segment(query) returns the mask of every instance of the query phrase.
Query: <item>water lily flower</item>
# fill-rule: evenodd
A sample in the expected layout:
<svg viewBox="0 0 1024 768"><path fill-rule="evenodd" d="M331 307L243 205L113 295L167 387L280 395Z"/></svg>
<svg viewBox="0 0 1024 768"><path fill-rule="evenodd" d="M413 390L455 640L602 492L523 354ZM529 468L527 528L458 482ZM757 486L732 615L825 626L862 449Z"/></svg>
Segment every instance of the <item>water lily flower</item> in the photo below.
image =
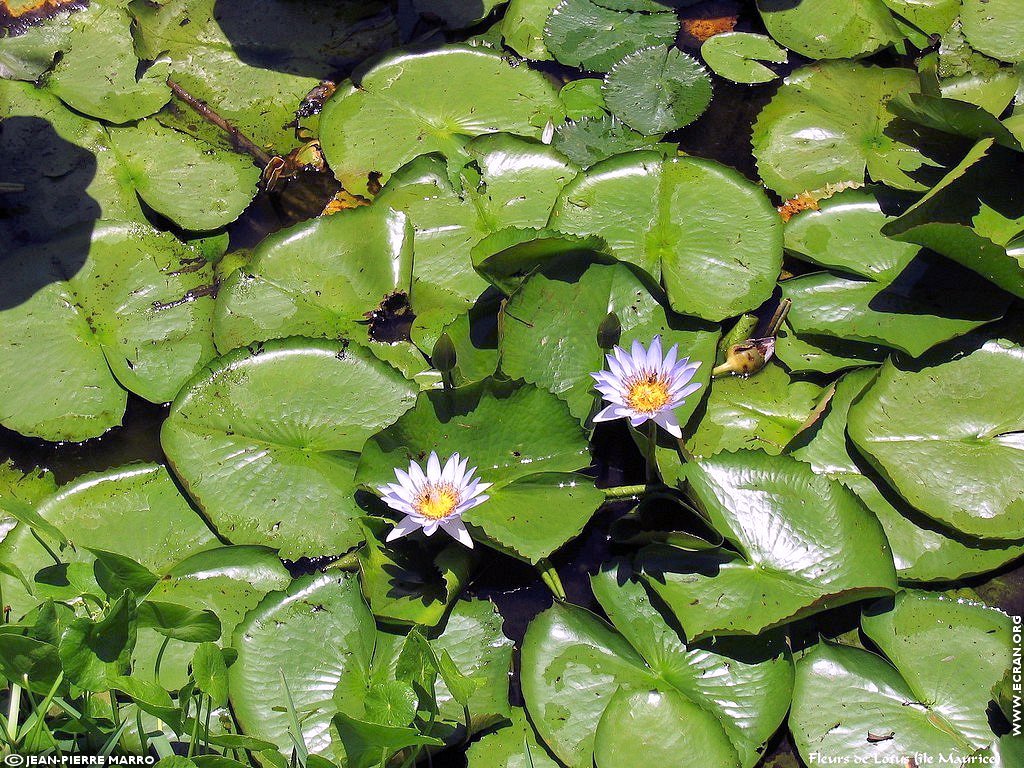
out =
<svg viewBox="0 0 1024 768"><path fill-rule="evenodd" d="M442 467L435 451L428 456L425 473L417 462L410 462L408 472L395 468L397 482L378 487L384 501L393 509L406 515L386 537L389 542L422 528L425 536L431 536L439 527L466 547L473 548L473 542L461 518L464 512L488 500L489 496L483 493L492 483L482 483L475 475L476 467L467 469L468 459L454 453Z"/></svg>
<svg viewBox="0 0 1024 768"><path fill-rule="evenodd" d="M673 345L666 355L662 356L661 336L655 336L648 349L635 339L629 352L618 346L606 357L608 370L590 374L596 381L596 388L609 404L594 417L595 422L627 418L635 428L650 419L677 438L683 436L673 410L682 405L687 397L701 387L701 383L690 383L701 362L691 363L688 357L677 360L678 345Z"/></svg>

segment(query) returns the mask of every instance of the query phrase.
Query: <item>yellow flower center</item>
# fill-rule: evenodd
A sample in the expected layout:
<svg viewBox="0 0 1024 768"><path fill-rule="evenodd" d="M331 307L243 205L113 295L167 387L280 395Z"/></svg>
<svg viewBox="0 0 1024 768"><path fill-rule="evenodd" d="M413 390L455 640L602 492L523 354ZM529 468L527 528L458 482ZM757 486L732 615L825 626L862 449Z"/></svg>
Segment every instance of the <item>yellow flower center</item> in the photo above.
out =
<svg viewBox="0 0 1024 768"><path fill-rule="evenodd" d="M440 520L451 516L455 511L461 499L458 490L448 483L440 485L428 485L417 497L414 505L417 512L422 516L432 520Z"/></svg>
<svg viewBox="0 0 1024 768"><path fill-rule="evenodd" d="M654 373L644 373L628 382L628 388L625 400L628 407L637 412L649 414L655 413L662 409L669 401L669 383L667 379Z"/></svg>

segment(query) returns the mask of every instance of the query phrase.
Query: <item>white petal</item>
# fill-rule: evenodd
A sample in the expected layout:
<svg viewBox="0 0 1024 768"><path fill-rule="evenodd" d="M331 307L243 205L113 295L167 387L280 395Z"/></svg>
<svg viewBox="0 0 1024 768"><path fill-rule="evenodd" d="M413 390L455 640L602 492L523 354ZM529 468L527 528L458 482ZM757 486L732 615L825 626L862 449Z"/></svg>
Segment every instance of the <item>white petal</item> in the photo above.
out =
<svg viewBox="0 0 1024 768"><path fill-rule="evenodd" d="M617 359L610 355L606 355L606 359L609 377L620 382L625 376L624 369Z"/></svg>
<svg viewBox="0 0 1024 768"><path fill-rule="evenodd" d="M684 387L677 392L670 393L673 402L677 404L701 388L703 384L699 383L692 383Z"/></svg>
<svg viewBox="0 0 1024 768"><path fill-rule="evenodd" d="M461 519L457 517L451 517L440 522L440 525L446 533L463 545L471 549L473 548L473 541L468 532L465 525Z"/></svg>
<svg viewBox="0 0 1024 768"><path fill-rule="evenodd" d="M651 417L646 414L635 414L629 416L630 422L633 427L638 427L650 419Z"/></svg>
<svg viewBox="0 0 1024 768"><path fill-rule="evenodd" d="M672 375L672 370L676 364L676 355L679 354L679 345L674 343L662 362L662 372L666 374Z"/></svg>
<svg viewBox="0 0 1024 768"><path fill-rule="evenodd" d="M656 335L653 339L648 350L646 360L646 367L653 371L659 370L663 361L662 352L661 335Z"/></svg>
<svg viewBox="0 0 1024 768"><path fill-rule="evenodd" d="M386 538L387 543L407 535L417 530L421 527L417 522L410 517L407 517L398 522Z"/></svg>
<svg viewBox="0 0 1024 768"><path fill-rule="evenodd" d="M654 421L672 435L678 438L682 438L682 433L674 413L670 410L663 410L654 416Z"/></svg>
<svg viewBox="0 0 1024 768"><path fill-rule="evenodd" d="M432 536L436 531L440 521L432 520L423 525L423 531L426 536Z"/></svg>
<svg viewBox="0 0 1024 768"><path fill-rule="evenodd" d="M641 343L636 339L633 340L630 352L630 356L635 370L639 370L645 366L647 353Z"/></svg>
<svg viewBox="0 0 1024 768"><path fill-rule="evenodd" d="M422 469L418 463L414 462L410 462L408 474L413 487L417 489L422 486L426 479Z"/></svg>
<svg viewBox="0 0 1024 768"><path fill-rule="evenodd" d="M615 420L626 416L629 414L623 412L623 406L617 404L613 404L606 407L596 414L593 418L593 422L599 422Z"/></svg>
<svg viewBox="0 0 1024 768"><path fill-rule="evenodd" d="M456 452L449 457L441 473L441 480L448 483L454 483L456 479L455 474L460 461L460 455Z"/></svg>
<svg viewBox="0 0 1024 768"><path fill-rule="evenodd" d="M439 460L436 452L432 451L428 457L426 475L428 480L435 483L439 481L441 477L441 469Z"/></svg>

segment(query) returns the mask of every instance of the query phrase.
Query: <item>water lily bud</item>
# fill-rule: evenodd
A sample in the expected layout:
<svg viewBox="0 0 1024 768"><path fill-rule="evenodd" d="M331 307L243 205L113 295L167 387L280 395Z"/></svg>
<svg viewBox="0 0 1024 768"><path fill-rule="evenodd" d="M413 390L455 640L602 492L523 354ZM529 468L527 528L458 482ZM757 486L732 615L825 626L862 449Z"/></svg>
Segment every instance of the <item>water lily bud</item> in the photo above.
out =
<svg viewBox="0 0 1024 768"><path fill-rule="evenodd" d="M621 334L622 326L615 312L610 312L602 321L599 326L597 334L597 341L599 346L603 349L608 350L615 346L619 341Z"/></svg>
<svg viewBox="0 0 1024 768"><path fill-rule="evenodd" d="M431 354L431 360L435 369L443 373L448 373L454 369L457 361L457 356L454 344L447 333L442 333L435 344Z"/></svg>
<svg viewBox="0 0 1024 768"><path fill-rule="evenodd" d="M734 375L749 376L760 371L774 354L775 341L774 337L763 337L765 338L750 339L729 347L725 362L714 369L712 373L716 376L730 373Z"/></svg>

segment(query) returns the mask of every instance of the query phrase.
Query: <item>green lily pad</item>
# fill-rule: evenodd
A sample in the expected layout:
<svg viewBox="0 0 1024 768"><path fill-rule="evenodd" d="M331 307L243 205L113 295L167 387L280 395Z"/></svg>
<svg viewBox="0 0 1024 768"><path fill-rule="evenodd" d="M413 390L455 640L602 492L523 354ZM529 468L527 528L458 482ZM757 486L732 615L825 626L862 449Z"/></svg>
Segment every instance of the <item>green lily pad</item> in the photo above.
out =
<svg viewBox="0 0 1024 768"><path fill-rule="evenodd" d="M471 744L466 752L468 768L560 768L539 740L523 709L518 707L512 707L510 717L510 722Z"/></svg>
<svg viewBox="0 0 1024 768"><path fill-rule="evenodd" d="M370 438L363 449L356 478L357 484L374 489L393 480L395 467L406 471L413 460L421 464L432 450L444 458L456 452L469 459L470 466L478 466L481 481L492 483L488 501L468 511L464 518L474 536L511 554L535 562L551 553L577 534L603 500L603 494L592 487L591 481L573 473L589 463L584 433L563 402L552 395L530 385L516 386L488 380L456 390L421 392L415 407L390 427Z"/></svg>
<svg viewBox="0 0 1024 768"><path fill-rule="evenodd" d="M330 720L336 710L333 698L335 688L345 675L353 670L370 668L377 633L372 614L363 601L356 576L321 573L295 580L285 591L271 593L237 625L233 645L238 651L238 659L229 669L229 693L232 709L245 735L275 743L282 752L291 752L290 717L282 705L286 700L285 685L300 719L302 739L309 754L331 753Z"/></svg>
<svg viewBox="0 0 1024 768"><path fill-rule="evenodd" d="M775 72L760 62L785 63L789 60L787 52L774 43L770 38L764 35L745 32L726 32L709 37L701 46L701 55L710 69L721 77L734 82L749 84L756 84L769 82L779 77Z"/></svg>
<svg viewBox="0 0 1024 768"><path fill-rule="evenodd" d="M585 117L578 120L567 122L557 127L553 139L552 146L582 168L587 168L614 155L641 149L651 149L656 143L656 137L648 137L630 128L613 116L606 115L598 118ZM676 149L672 145L671 152L665 151L666 156L676 155Z"/></svg>
<svg viewBox="0 0 1024 768"><path fill-rule="evenodd" d="M608 72L614 64L625 56L646 47L672 44L679 30L679 21L673 12L636 13L629 10L617 10L605 7L591 0L562 0L549 16L544 29L544 40L548 49L561 64L596 72Z"/></svg>
<svg viewBox="0 0 1024 768"><path fill-rule="evenodd" d="M363 593L375 617L390 624L436 626L457 598L475 563L472 553L459 543L451 542L439 551L432 551L408 540L384 543L391 522L367 516L363 521L369 533L364 546L358 552Z"/></svg>
<svg viewBox="0 0 1024 768"><path fill-rule="evenodd" d="M900 19L904 19L926 34L933 35L939 35L946 32L955 21L960 13L961 7L961 0L883 0L886 6Z"/></svg>
<svg viewBox="0 0 1024 768"><path fill-rule="evenodd" d="M823 391L821 387L811 382L792 380L781 367L770 363L758 373L748 378L737 376L724 376L713 380L700 418L691 434L684 433L689 451L695 456L706 457L725 451L736 451L742 449L760 449L771 455L779 454L810 417Z"/></svg>
<svg viewBox="0 0 1024 768"><path fill-rule="evenodd" d="M883 0L803 0L799 3L783 2L776 0L758 0L758 9L769 33L777 42L806 57L816 59L854 58L874 53L902 39L903 35Z"/></svg>
<svg viewBox="0 0 1024 768"><path fill-rule="evenodd" d="M524 67L513 68L499 54L478 48L450 46L429 53L396 55L375 66L350 87L340 89L325 105L320 121L322 148L333 172L349 192L366 195L371 174L383 184L395 170L421 154L437 151L453 161L466 161L464 146L468 139L486 133L505 132L539 139L547 125L560 123L565 115L555 89L541 74Z"/></svg>
<svg viewBox="0 0 1024 768"><path fill-rule="evenodd" d="M580 120L586 117L595 118L601 118L607 114L606 103L602 92L603 80L596 78L583 78L569 82L560 89L559 96L563 103L568 120Z"/></svg>
<svg viewBox="0 0 1024 768"><path fill-rule="evenodd" d="M160 580L146 596L148 601L172 604L195 610L212 610L220 620L220 645L227 646L231 644L235 627L247 612L255 608L267 593L287 587L291 578L272 549L253 546L229 546L209 549L186 558L165 572ZM188 681L188 665L197 649L194 644L170 638L163 652L160 667L159 684L170 690L178 689ZM151 629L140 629L134 655L133 675L143 680L154 679L155 662L165 637Z"/></svg>
<svg viewBox="0 0 1024 768"><path fill-rule="evenodd" d="M847 439L847 422L851 406L875 380L876 371L866 369L848 373L837 384L827 412L810 440L792 453L794 457L807 462L818 472L829 476L849 487L880 520L892 549L898 577L904 582L950 581L976 575L997 569L1024 553L1024 545L1004 545L960 540L930 523L888 489L880 479L866 474L851 451Z"/></svg>
<svg viewBox="0 0 1024 768"><path fill-rule="evenodd" d="M248 262L229 276L218 291L214 332L218 348L225 352L251 343L296 335L335 338L357 334L356 325L394 293L409 294L412 268L412 231L406 215L381 207L362 207L303 222L268 237L257 246Z"/></svg>
<svg viewBox="0 0 1024 768"><path fill-rule="evenodd" d="M35 517L35 508L42 500L56 491L57 487L54 476L50 471L38 467L30 471L22 471L9 460L0 464L0 516L0 542L20 519L25 519L24 509L29 509L31 517Z"/></svg>
<svg viewBox="0 0 1024 768"><path fill-rule="evenodd" d="M549 61L553 58L544 41L544 27L548 17L561 0L510 0L501 24L503 43L525 59L536 61Z"/></svg>
<svg viewBox="0 0 1024 768"><path fill-rule="evenodd" d="M896 95L920 90L917 74L911 69L870 67L848 62L830 62L805 67L788 76L774 97L761 112L754 126L752 141L760 175L766 184L784 198L846 182L862 183L866 171L872 180L900 189L923 190L923 186L910 175L928 162L919 151L888 130L894 117L886 108L886 101ZM814 19L815 29L821 28L821 19Z"/></svg>
<svg viewBox="0 0 1024 768"><path fill-rule="evenodd" d="M40 501L35 511L46 521L59 529L76 548L64 550L62 554L68 563L89 566L78 570L86 574L94 592L102 594L92 578L92 564L95 558L88 550L97 549L128 556L155 572L163 572L185 556L217 546L216 538L178 490L164 467L154 464L135 464L104 472L86 475L62 487L54 494ZM31 580L40 569L54 565L53 559L25 524L19 524L0 544L0 559L17 566ZM5 574L0 574L4 582L4 601L13 607L15 615L22 615L39 602ZM132 531L131 537L125 537L125 531Z"/></svg>
<svg viewBox="0 0 1024 768"><path fill-rule="evenodd" d="M796 746L805 761L815 752L826 759L872 755L877 761L897 764L906 754L927 754L937 762L941 754L956 762L995 741L987 716L992 687L1000 679L1010 660L1010 619L1005 614L982 605L926 593L907 591L897 595L894 609L884 613L885 605L864 616L862 629L888 660L867 651L823 642L797 662L796 686L789 724ZM837 716L835 691L843 690L844 700L841 717ZM889 737L874 741L869 734Z"/></svg>
<svg viewBox="0 0 1024 768"><path fill-rule="evenodd" d="M6 164L5 177L24 185L24 191L4 196L5 205L11 204L17 214L0 220L0 237L12 249L18 245L51 240L59 233L79 225L92 224L98 219L141 220L143 215L135 192L125 179L106 127L71 110L49 92L32 84L0 79L0 109L4 113L3 131L0 135L0 151Z"/></svg>
<svg viewBox="0 0 1024 768"><path fill-rule="evenodd" d="M599 347L598 330L609 313L615 313L621 328L620 337L615 343L625 348L635 339L648 346L655 335L661 335L664 350L679 343L679 356L702 362L694 381L707 385L719 337L719 330L712 326L701 326L664 309L626 265L595 265L590 267L574 283L540 274L528 279L506 305L500 355L502 371L515 378L522 378L554 393L567 402L572 415L586 423L598 399L591 373L604 369L604 356L610 351ZM684 424L700 402L701 394L695 394L677 413L678 422Z"/></svg>
<svg viewBox="0 0 1024 768"><path fill-rule="evenodd" d="M1010 298L970 271L930 255L922 255L908 264L895 280L886 283L850 278L828 272L817 273L783 281L782 288L783 296L794 301L787 320L797 334L819 335L895 348L917 357L938 343L954 338L1001 317L1009 306Z"/></svg>
<svg viewBox="0 0 1024 768"><path fill-rule="evenodd" d="M552 148L509 135L487 135L470 141L464 149L472 164L459 178L451 180L444 159L433 156L419 158L394 174L372 206L406 213L415 232L415 254L411 301L416 316L411 333L413 340L428 353L445 325L471 306L488 285L472 268L471 250L486 236L507 227L542 227L547 221L558 193L580 170Z"/></svg>
<svg viewBox="0 0 1024 768"><path fill-rule="evenodd" d="M111 688L115 680L129 671L132 653L136 640L137 620L137 605L127 592L112 603L102 615L96 619L82 617L73 620L60 638L58 649L61 665L68 680L83 691L103 692Z"/></svg>
<svg viewBox="0 0 1024 768"><path fill-rule="evenodd" d="M1013 0L964 0L961 18L964 35L973 47L977 50L1001 60L1011 62L1024 62L1024 19L1022 19L1019 4Z"/></svg>
<svg viewBox="0 0 1024 768"><path fill-rule="evenodd" d="M1024 162L1019 153L995 146L991 138L979 141L961 162L913 206L897 219L885 225L883 233L896 239L927 247L975 271L1000 287L1020 297L1024 297L1024 266L1018 254L1011 252L1010 243L1024 228L1024 208L1011 192L1014 178L1024 169Z"/></svg>
<svg viewBox="0 0 1024 768"><path fill-rule="evenodd" d="M210 147L193 138L160 126L156 120L149 119L132 128L112 129L110 133L114 149L140 197L152 208L187 230L213 230L228 224L239 216L255 195L261 172L248 157ZM202 196L202 205L197 205L197 196Z"/></svg>
<svg viewBox="0 0 1024 768"><path fill-rule="evenodd" d="M682 695L671 691L632 691L620 688L609 701L595 732L594 763L598 768L625 768L636 764L638 734L643 734L644 758L660 762L675 759L681 754L700 755L711 764L725 768L740 768L740 763L736 751L715 716Z"/></svg>
<svg viewBox="0 0 1024 768"><path fill-rule="evenodd" d="M626 124L645 135L659 136L690 124L702 114L711 103L712 91L710 77L701 65L692 57L674 48L662 46L642 49L624 57L610 68L605 79L604 92L609 110Z"/></svg>
<svg viewBox="0 0 1024 768"><path fill-rule="evenodd" d="M146 58L169 57L170 76L189 93L208 104L261 147L271 147L271 154L286 154L297 142L291 123L304 97L323 80L344 75L368 57L399 43L396 20L376 2L361 3L347 1L325 5L314 0L268 0L256 14L249 3L232 0L168 0L158 3L135 0L128 6L135 20L135 39L140 55ZM161 119L175 125L192 120L185 106L186 115L161 115Z"/></svg>
<svg viewBox="0 0 1024 768"><path fill-rule="evenodd" d="M809 466L787 456L770 456L756 450L722 454L684 467L689 487L713 527L736 549L681 554L676 550L654 546L641 551L640 560L647 583L662 597L676 615L688 638L696 640L716 635L755 634L790 621L865 598L890 595L897 586L891 551L880 524L852 492L833 480L815 474Z"/></svg>
<svg viewBox="0 0 1024 768"><path fill-rule="evenodd" d="M973 537L1007 540L1020 539L1024 500L1024 456L1019 437L1024 425L1024 415L1013 382L1024 369L1024 350L1007 342L990 342L969 356L917 372L903 372L890 362L883 367L878 380L850 411L849 430L856 446L913 507L940 523ZM934 407L941 409L942 419L936 419Z"/></svg>
<svg viewBox="0 0 1024 768"><path fill-rule="evenodd" d="M479 682L466 702L471 715L471 733L489 727L510 715L509 696L509 680L514 644L502 631L503 617L489 600L459 600L452 609L440 634L429 641L438 657L447 653L461 674ZM437 680L436 697L440 716L450 722L463 723L465 718L464 707L456 700L443 676Z"/></svg>
<svg viewBox="0 0 1024 768"><path fill-rule="evenodd" d="M785 324L776 338L775 357L793 373L801 373L814 372L827 374L862 366L872 366L881 364L887 355L887 350L877 345L863 345L825 337L798 336Z"/></svg>
<svg viewBox="0 0 1024 768"><path fill-rule="evenodd" d="M164 82L168 74L168 64L157 62L144 69L134 49L130 28L131 18L123 3L116 0L96 0L76 13L59 14L39 26L30 27L20 38L11 38L18 49L31 44L40 62L47 60L45 74L30 66L18 73L30 80L42 79L47 89L76 111L113 123L124 123L145 117L158 111L170 99L170 90Z"/></svg>
<svg viewBox="0 0 1024 768"><path fill-rule="evenodd" d="M549 225L563 232L581 235L597 234L605 240L617 258L637 265L664 284L673 310L715 321L755 308L770 296L781 265L781 221L762 190L733 170L711 161L688 157L665 159L653 151L624 154L595 165L564 188L553 211Z"/></svg>
<svg viewBox="0 0 1024 768"><path fill-rule="evenodd" d="M763 745L782 721L789 704L792 680L792 662L782 644L772 637L751 641L722 641L711 652L700 646L687 647L672 628L652 606L641 584L627 580L622 570L607 569L593 578L595 593L614 624L614 629L589 611L560 601L531 622L523 643L521 676L524 698L534 726L554 755L567 766L586 768L595 761L614 766L621 751L610 720L622 711L621 697L635 694L652 695L663 718L638 707L636 712L652 725L652 731L631 731L635 746L673 742L680 732L697 737L678 716L691 715L705 730L704 737L716 745L716 755L728 754L732 761L714 763L750 768L759 761ZM671 716L664 712L664 697L671 699Z"/></svg>
<svg viewBox="0 0 1024 768"><path fill-rule="evenodd" d="M213 362L190 382L175 401L161 431L161 443L177 476L222 536L233 543L273 546L286 558L343 553L364 538L355 520L363 513L355 501L353 480L359 451L367 437L391 423L412 406L417 388L398 372L363 349L349 343L292 339L239 349Z"/></svg>
<svg viewBox="0 0 1024 768"><path fill-rule="evenodd" d="M877 191L855 189L843 191L820 202L817 209L800 212L785 224L784 243L787 252L798 258L823 267L853 274L881 282L888 282L896 278L911 261L920 249L913 244L894 241L881 233L882 226L894 219L882 211Z"/></svg>
<svg viewBox="0 0 1024 768"><path fill-rule="evenodd" d="M169 401L187 379L213 356L211 331L212 303L209 298L212 271L199 251L145 224L105 221L91 228L73 230L43 246L26 246L4 259L5 283L0 292L0 423L16 431L50 440L82 440L99 435L121 421L126 402L124 387L155 403Z"/></svg>

